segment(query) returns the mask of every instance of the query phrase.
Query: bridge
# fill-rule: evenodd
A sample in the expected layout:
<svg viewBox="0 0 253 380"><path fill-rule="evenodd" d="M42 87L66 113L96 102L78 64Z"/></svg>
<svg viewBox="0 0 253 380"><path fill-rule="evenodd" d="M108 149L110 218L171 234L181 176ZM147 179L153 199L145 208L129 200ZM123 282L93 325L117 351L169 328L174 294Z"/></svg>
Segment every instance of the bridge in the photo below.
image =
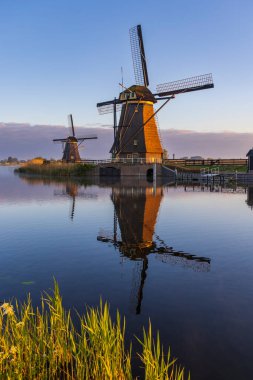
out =
<svg viewBox="0 0 253 380"><path fill-rule="evenodd" d="M244 183L253 183L253 173L241 173L234 170L233 165L241 165L245 164L246 160L240 159L225 159L213 160L218 164L231 165L232 171L220 171L219 167L200 168L197 170L187 168L187 170L180 170L184 168L173 167L172 162L180 161L184 161L185 165L188 166L188 161L194 161L192 160L155 160L131 157L132 158L119 158L99 160L84 160L80 163L87 164L93 164L94 166L90 175L114 177L127 176L132 176L144 178L151 178L162 177L169 178L169 180L176 180L186 182L191 182L191 181L223 183L229 181L234 181ZM205 165L211 160L203 160Z"/></svg>
<svg viewBox="0 0 253 380"><path fill-rule="evenodd" d="M95 165L94 172L95 175L104 176L125 176L150 177L176 177L176 171L168 168L163 165L161 160L150 160L142 158L123 158L119 159L94 160L85 160L84 163L89 163Z"/></svg>

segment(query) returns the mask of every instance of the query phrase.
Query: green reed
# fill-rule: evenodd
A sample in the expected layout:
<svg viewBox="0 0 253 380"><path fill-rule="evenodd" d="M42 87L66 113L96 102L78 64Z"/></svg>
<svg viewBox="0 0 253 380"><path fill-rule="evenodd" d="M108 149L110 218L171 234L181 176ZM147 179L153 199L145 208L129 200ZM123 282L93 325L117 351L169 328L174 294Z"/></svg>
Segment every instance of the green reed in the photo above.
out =
<svg viewBox="0 0 253 380"><path fill-rule="evenodd" d="M2 304L0 308L0 367L1 379L38 379L56 379L123 380L134 379L131 366L132 356L131 344L126 349L125 338L125 319L121 320L119 311L114 322L110 316L108 304L100 302L100 306L96 308L87 308L84 315L78 315L79 323L77 327L73 323L70 311L64 309L58 286L55 281L53 295L47 294L41 298L41 308L34 308L30 297L21 305L17 302L13 305L9 303ZM144 331L143 340L138 339L140 346L140 352L136 354L140 361L145 379L152 380L185 380L185 370L176 364L176 359L171 357L170 351L165 356L158 335L155 341L152 337L152 330L150 322L148 331Z"/></svg>

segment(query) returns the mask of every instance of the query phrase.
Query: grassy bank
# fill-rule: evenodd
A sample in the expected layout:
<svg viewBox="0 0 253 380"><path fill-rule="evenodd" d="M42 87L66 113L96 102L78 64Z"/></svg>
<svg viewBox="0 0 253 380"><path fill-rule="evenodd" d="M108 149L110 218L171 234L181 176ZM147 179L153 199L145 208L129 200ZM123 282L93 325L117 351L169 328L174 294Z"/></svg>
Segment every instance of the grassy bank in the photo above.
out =
<svg viewBox="0 0 253 380"><path fill-rule="evenodd" d="M70 311L63 309L62 300L56 282L53 293L42 298L41 308L34 309L30 297L25 304L20 305L16 302L14 307L8 303L2 304L0 308L0 368L1 378L8 379L58 379L117 380L134 379L131 364L132 357L131 346L127 348L125 344L125 319L121 320L119 313L114 323L110 317L108 303L100 304L100 308L87 308L84 315L78 316L79 326L74 326ZM143 339L139 341L140 352L132 354L138 357L139 365L143 367L143 378L147 380L183 380L187 378L184 369L176 364L176 359L172 358L170 353L164 354L158 335L154 340L150 323L148 331L144 331Z"/></svg>
<svg viewBox="0 0 253 380"><path fill-rule="evenodd" d="M46 176L51 177L81 177L88 174L94 167L94 165L88 164L83 164L49 163L40 165L31 163L28 163L15 170L16 173L32 175Z"/></svg>

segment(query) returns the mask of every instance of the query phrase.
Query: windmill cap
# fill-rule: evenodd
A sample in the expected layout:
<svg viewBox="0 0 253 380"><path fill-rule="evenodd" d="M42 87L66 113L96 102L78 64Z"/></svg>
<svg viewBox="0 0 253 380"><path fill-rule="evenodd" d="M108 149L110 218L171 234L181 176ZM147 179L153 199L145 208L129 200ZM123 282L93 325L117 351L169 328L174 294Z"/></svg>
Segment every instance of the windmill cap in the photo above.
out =
<svg viewBox="0 0 253 380"><path fill-rule="evenodd" d="M150 101L154 103L156 103L157 102L154 96L150 90L147 87L139 85L133 85L121 93L120 92L120 96L125 93L133 92L135 93L138 100Z"/></svg>

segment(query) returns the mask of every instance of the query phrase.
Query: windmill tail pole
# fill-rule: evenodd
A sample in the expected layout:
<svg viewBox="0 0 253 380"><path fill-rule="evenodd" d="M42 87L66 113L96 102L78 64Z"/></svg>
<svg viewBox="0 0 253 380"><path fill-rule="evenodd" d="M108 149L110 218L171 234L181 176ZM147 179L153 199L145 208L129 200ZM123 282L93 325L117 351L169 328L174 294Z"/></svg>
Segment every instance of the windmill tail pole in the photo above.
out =
<svg viewBox="0 0 253 380"><path fill-rule="evenodd" d="M114 141L116 137L117 119L117 115L116 110L117 112L116 107L116 97L114 100L114 107L113 111L114 119L114 126L113 124L114 132Z"/></svg>
<svg viewBox="0 0 253 380"><path fill-rule="evenodd" d="M124 89L130 93L131 93L131 90L123 85L124 84L120 83L118 84Z"/></svg>

